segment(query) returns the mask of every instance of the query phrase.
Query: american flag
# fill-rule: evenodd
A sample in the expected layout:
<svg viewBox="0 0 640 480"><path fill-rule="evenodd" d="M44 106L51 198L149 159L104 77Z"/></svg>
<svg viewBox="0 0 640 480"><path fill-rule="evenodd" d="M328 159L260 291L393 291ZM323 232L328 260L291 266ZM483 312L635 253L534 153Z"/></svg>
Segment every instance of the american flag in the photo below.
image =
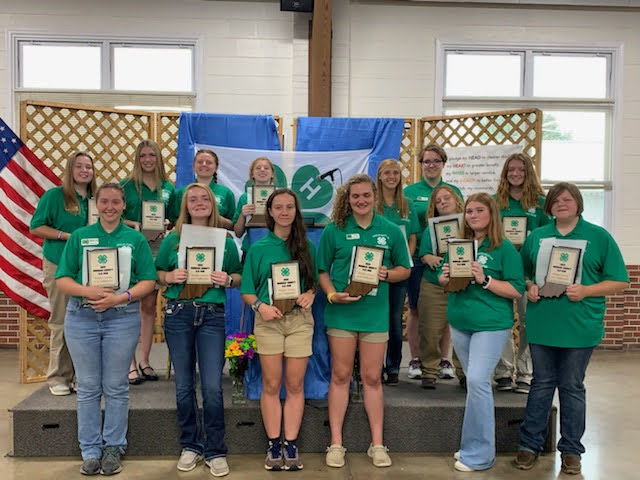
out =
<svg viewBox="0 0 640 480"><path fill-rule="evenodd" d="M46 319L51 314L46 292L43 287L42 256L42 239L29 233L30 222L40 197L49 189L62 184L59 179L17 136L0 118L0 289L16 303L33 315Z"/></svg>

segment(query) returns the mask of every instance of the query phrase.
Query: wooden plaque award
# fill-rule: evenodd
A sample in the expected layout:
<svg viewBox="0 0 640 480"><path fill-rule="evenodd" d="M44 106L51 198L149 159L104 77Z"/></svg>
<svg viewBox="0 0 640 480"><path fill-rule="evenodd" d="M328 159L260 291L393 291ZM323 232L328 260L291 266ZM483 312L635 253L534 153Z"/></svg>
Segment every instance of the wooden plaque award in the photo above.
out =
<svg viewBox="0 0 640 480"><path fill-rule="evenodd" d="M179 297L181 299L192 299L202 297L208 289L212 287L211 274L215 269L215 247L186 247L186 263L185 268L187 271L187 279Z"/></svg>
<svg viewBox="0 0 640 480"><path fill-rule="evenodd" d="M358 245L355 249L355 253L353 257L352 270L349 284L344 291L354 297L367 295L371 290L378 286L379 282L378 274L382 265L385 250L381 248Z"/></svg>
<svg viewBox="0 0 640 480"><path fill-rule="evenodd" d="M246 224L247 227L266 227L266 204L269 197L276 189L275 185L254 185L248 187L248 191L247 195L251 197L251 202L255 205L256 209L254 213Z"/></svg>
<svg viewBox="0 0 640 480"><path fill-rule="evenodd" d="M545 283L539 290L539 296L548 298L561 296L566 291L566 287L575 283L577 276L578 268L582 252L580 248L557 246L553 246L551 251Z"/></svg>
<svg viewBox="0 0 640 480"><path fill-rule="evenodd" d="M165 204L161 201L142 201L141 218L141 231L145 237L150 242L155 242L161 239L165 229Z"/></svg>
<svg viewBox="0 0 640 480"><path fill-rule="evenodd" d="M118 248L97 248L90 250L86 250L86 254L88 281L88 285L109 288L118 289L120 282L119 275Z"/></svg>
<svg viewBox="0 0 640 480"><path fill-rule="evenodd" d="M471 267L474 260L475 262L475 254L474 241L467 239L449 239L448 243L449 265L449 282L444 288L446 292L455 292L463 290L468 286L473 278Z"/></svg>
<svg viewBox="0 0 640 480"><path fill-rule="evenodd" d="M504 236L511 241L518 250L521 247L525 240L527 235L527 226L528 220L526 216L504 216L503 221Z"/></svg>
<svg viewBox="0 0 640 480"><path fill-rule="evenodd" d="M301 296L301 283L299 262L295 261L289 262L277 262L271 264L271 273L273 296L273 305L279 309L281 313L285 314L291 311L295 307L297 299Z"/></svg>

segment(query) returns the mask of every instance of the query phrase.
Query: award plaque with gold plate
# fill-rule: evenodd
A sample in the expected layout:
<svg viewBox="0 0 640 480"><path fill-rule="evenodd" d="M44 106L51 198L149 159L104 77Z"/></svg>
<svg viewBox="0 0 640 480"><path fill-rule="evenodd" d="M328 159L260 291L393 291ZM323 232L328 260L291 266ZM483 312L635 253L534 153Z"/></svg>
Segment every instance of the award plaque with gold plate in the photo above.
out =
<svg viewBox="0 0 640 480"><path fill-rule="evenodd" d="M88 285L109 288L117 290L120 284L118 248L94 248L96 249L86 250L87 271Z"/></svg>
<svg viewBox="0 0 640 480"><path fill-rule="evenodd" d="M559 246L552 246L547 273L544 284L539 290L539 297L560 297L566 291L566 287L575 283L577 276L582 250L578 248Z"/></svg>
<svg viewBox="0 0 640 480"><path fill-rule="evenodd" d="M473 278L472 268L472 263L475 259L475 245L473 240L465 239L449 239L448 243L449 283L443 288L448 292L454 292L464 290L469 284Z"/></svg>
<svg viewBox="0 0 640 480"><path fill-rule="evenodd" d="M179 298L184 299L192 299L202 297L207 290L212 287L213 283L210 276L215 269L215 261L216 251L215 247L204 247L194 246L192 247L186 247L186 259L185 268L187 272L187 278L184 286L180 294Z"/></svg>
<svg viewBox="0 0 640 480"><path fill-rule="evenodd" d="M527 226L528 220L526 216L505 216L502 220L504 233L505 237L510 240L517 249L520 248L526 239L527 233Z"/></svg>
<svg viewBox="0 0 640 480"><path fill-rule="evenodd" d="M255 212L246 224L247 227L266 227L266 204L269 197L276 189L275 185L254 185L248 187L247 197L251 199L251 203L255 205Z"/></svg>
<svg viewBox="0 0 640 480"><path fill-rule="evenodd" d="M281 313L285 314L291 311L295 307L297 299L301 296L301 283L299 262L295 261L277 262L271 264L272 295L273 305L279 309Z"/></svg>
<svg viewBox="0 0 640 480"><path fill-rule="evenodd" d="M161 201L142 201L141 218L141 231L145 237L150 242L156 242L160 240L165 229L165 204Z"/></svg>
<svg viewBox="0 0 640 480"><path fill-rule="evenodd" d="M351 296L355 297L368 294L372 290L378 286L379 282L378 274L382 265L385 250L381 248L361 245L356 245L353 260L349 285L343 290Z"/></svg>

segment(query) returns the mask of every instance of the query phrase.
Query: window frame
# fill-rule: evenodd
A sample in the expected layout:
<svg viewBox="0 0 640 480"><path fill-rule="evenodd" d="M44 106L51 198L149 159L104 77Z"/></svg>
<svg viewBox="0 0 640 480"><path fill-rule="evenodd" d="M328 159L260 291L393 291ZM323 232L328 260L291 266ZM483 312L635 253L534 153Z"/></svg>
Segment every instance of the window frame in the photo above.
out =
<svg viewBox="0 0 640 480"><path fill-rule="evenodd" d="M620 97L622 82L622 44L610 44L587 47L576 45L522 44L502 43L476 43L445 41L438 39L436 45L435 112L441 116L446 109L462 109L492 111L525 108L538 108L544 112L550 112L554 110L587 111L605 112L606 117L604 181L575 182L580 189L604 190L604 204L603 209L604 227L613 232L619 224L619 213L615 207L619 198L619 189L613 189L614 183L618 184L619 156L621 149L621 139L613 133L620 131L622 118ZM446 64L447 54L452 52L487 53L524 53L524 57L521 89L522 97L446 96ZM535 55L592 56L606 56L608 69L606 98L533 97L533 60ZM542 179L543 188L547 188L561 179Z"/></svg>

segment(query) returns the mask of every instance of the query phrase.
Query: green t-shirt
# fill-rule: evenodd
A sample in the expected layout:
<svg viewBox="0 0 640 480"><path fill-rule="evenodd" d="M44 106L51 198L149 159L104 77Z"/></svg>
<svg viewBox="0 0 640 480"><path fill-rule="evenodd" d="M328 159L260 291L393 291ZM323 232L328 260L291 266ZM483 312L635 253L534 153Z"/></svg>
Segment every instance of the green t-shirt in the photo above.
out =
<svg viewBox="0 0 640 480"><path fill-rule="evenodd" d="M464 290L450 293L448 297L447 316L449 322L455 329L474 332L481 331L493 331L511 328L513 324L513 300L496 295L487 289L483 289L480 284L472 283ZM491 275L493 279L507 281L521 294L525 291L525 283L522 262L517 250L509 240L504 239L501 245L494 249L489 251L489 241L486 237L478 247L477 261L482 264L485 275ZM445 254L443 262L438 269L438 277L442 272L442 265L448 262L448 254Z"/></svg>
<svg viewBox="0 0 640 480"><path fill-rule="evenodd" d="M209 185L215 197L219 215L230 220L235 216L235 198L233 193L228 187L218 184L212 180ZM170 202L168 212L168 218L173 222L175 222L179 216L181 205L185 190L187 186L184 186L177 190L176 190Z"/></svg>
<svg viewBox="0 0 640 480"><path fill-rule="evenodd" d="M463 200L463 196L460 190L454 185L446 183L441 179L439 183L434 187L428 184L423 177L420 181L406 187L405 187L403 191L406 197L410 199L414 202L416 212L420 226L420 230L417 234L418 245L420 244L425 228L427 227L426 214L428 207L430 197L434 189L442 185L447 185L452 188L457 195Z"/></svg>
<svg viewBox="0 0 640 480"><path fill-rule="evenodd" d="M271 277L271 264L277 262L283 262L291 260L290 252L284 240L283 240L270 231L267 236L259 240L253 244L246 255L245 262L242 274L242 283L240 289L240 294L254 294L263 302L267 304L271 304L269 296L268 281ZM315 246L307 239L314 268L314 277L317 283L316 251ZM301 291L304 293L308 288L304 283L304 279L302 279Z"/></svg>
<svg viewBox="0 0 640 480"><path fill-rule="evenodd" d="M537 302L528 302L526 319L527 339L530 343L551 346L569 348L584 348L598 345L604 336L604 326L603 322L606 305L605 297L587 297L578 302L570 301L566 294L556 298L542 298ZM621 253L614 239L605 229L586 221L581 217L573 230L564 236L559 233L554 222L534 230L520 249L526 277L535 280L537 258L541 240L545 238L555 238L571 240L587 240L587 245L582 257L582 285L591 285L607 280L625 282L629 282L629 276Z"/></svg>
<svg viewBox="0 0 640 480"><path fill-rule="evenodd" d="M169 181L163 181L160 191L156 190L152 191L143 182L141 185L141 196L134 182L129 179L124 179L119 183L123 186L125 193L126 207L123 213L123 219L137 222L141 222L142 216L142 201L163 201L165 205L165 217L168 218L169 206L172 201L171 198L174 194L175 188Z"/></svg>
<svg viewBox="0 0 640 480"><path fill-rule="evenodd" d="M408 208L408 214L406 218L402 218L399 210L394 202L391 206L383 202L383 217L397 225L402 226L408 239L410 235L420 233L421 229L414 203L413 201L407 198Z"/></svg>
<svg viewBox="0 0 640 480"><path fill-rule="evenodd" d="M131 252L131 273L129 285L120 285L120 288L130 288L142 280L158 280L150 248L144 236L121 222L111 234L106 232L99 221L94 224L80 228L73 232L66 245L56 272L55 278L70 277L79 284L82 284L82 267L85 256L84 251L86 247L117 248L121 251L128 248Z"/></svg>
<svg viewBox="0 0 640 480"><path fill-rule="evenodd" d="M356 245L374 246L385 249L383 263L388 269L397 266L410 267L410 261L404 237L398 227L375 212L371 224L366 228L359 227L352 215L346 219L344 228L339 228L333 222L326 226L321 236L318 255L318 270L330 273L336 291L343 292L349 282L349 273L353 254ZM381 281L377 289L377 295L367 295L358 301L348 304L327 304L324 320L327 327L356 331L375 332L386 332L389 327L389 282Z"/></svg>
<svg viewBox="0 0 640 480"><path fill-rule="evenodd" d="M419 258L425 255L434 255L432 243L430 234L427 229L423 235L418 249L417 249ZM436 285L439 285L438 278L438 269L431 269L428 265L424 264L424 268L423 277L428 281Z"/></svg>
<svg viewBox="0 0 640 480"><path fill-rule="evenodd" d="M54 187L43 194L39 201L30 223L30 228L34 229L44 225L67 233L71 233L81 227L85 226L87 222L88 196L83 198L76 193L76 197L79 203L80 209L78 213L74 214L67 212L64 208L64 196L62 187ZM43 250L43 256L49 261L58 265L67 241L54 239L44 239Z"/></svg>
<svg viewBox="0 0 640 480"><path fill-rule="evenodd" d="M171 232L163 240L160 246L156 260L156 266L157 270L168 272L175 270L178 266L178 249L180 238L177 232ZM236 245L232 238L227 236L225 242L222 270L229 274L236 273L240 273L242 268L239 259ZM224 303L226 299L226 295L225 288L217 287L212 287L207 290L203 296L188 301L194 301L208 303ZM169 299L178 299L185 284L169 284L163 295ZM220 254L216 251L216 255Z"/></svg>
<svg viewBox="0 0 640 480"><path fill-rule="evenodd" d="M242 209L247 203L247 196L246 192L240 195L235 211L235 213L232 220L234 225L238 220L242 214ZM250 248L248 236L245 231L245 235L243 236L241 248L243 252L248 252Z"/></svg>
<svg viewBox="0 0 640 480"><path fill-rule="evenodd" d="M514 216L527 217L527 235L537 228L551 222L551 220L544 212L542 207L543 207L545 201L545 197L541 195L539 198L538 206L529 209L525 211L521 204L520 200L517 200L509 196L509 204L508 208L500 210L501 219L507 216ZM493 199L497 198L494 194Z"/></svg>

